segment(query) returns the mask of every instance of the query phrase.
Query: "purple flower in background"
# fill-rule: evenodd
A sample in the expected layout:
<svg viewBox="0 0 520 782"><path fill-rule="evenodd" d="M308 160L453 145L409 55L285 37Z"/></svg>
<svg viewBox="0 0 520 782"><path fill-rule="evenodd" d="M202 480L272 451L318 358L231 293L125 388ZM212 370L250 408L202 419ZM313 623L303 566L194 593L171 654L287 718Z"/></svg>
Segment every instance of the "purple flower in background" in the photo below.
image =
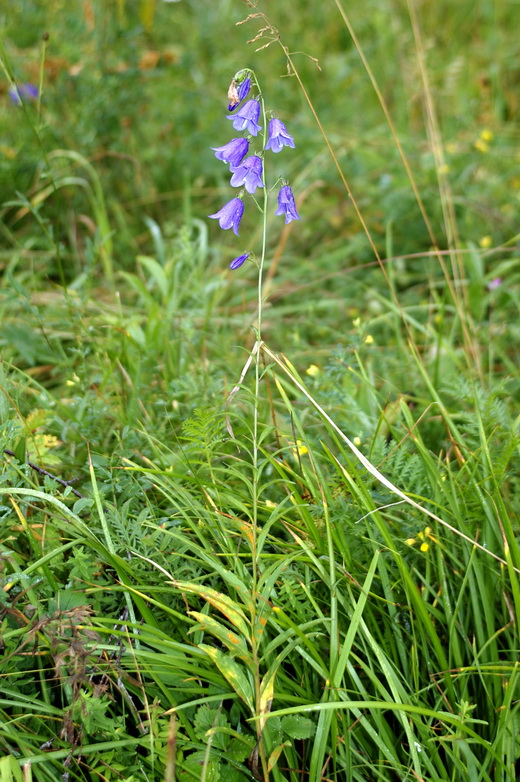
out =
<svg viewBox="0 0 520 782"><path fill-rule="evenodd" d="M294 140L287 130L283 122L276 118L270 120L268 128L268 140L264 150L271 150L275 153L280 152L284 146L295 148Z"/></svg>
<svg viewBox="0 0 520 782"><path fill-rule="evenodd" d="M234 233L238 236L238 228L244 212L244 204L240 198L234 198L226 204L216 213L208 217L219 220L220 227L225 230L233 228Z"/></svg>
<svg viewBox="0 0 520 782"><path fill-rule="evenodd" d="M249 148L249 141L244 138L239 138L237 139L233 139L223 146L216 148L210 148L215 152L215 156L226 163L229 163L232 171L239 165L247 153Z"/></svg>
<svg viewBox="0 0 520 782"><path fill-rule="evenodd" d="M490 292L497 289L498 288L502 285L502 278L498 277L493 279L487 283L487 287Z"/></svg>
<svg viewBox="0 0 520 782"><path fill-rule="evenodd" d="M39 95L39 91L37 87L30 83L25 83L10 88L8 92L10 98L13 103L17 105L21 105L23 99L36 100Z"/></svg>
<svg viewBox="0 0 520 782"><path fill-rule="evenodd" d="M250 90L251 84L250 78L246 78L237 88L234 79L228 93L229 104L227 109L233 112L236 108L244 99L248 94Z"/></svg>
<svg viewBox="0 0 520 782"><path fill-rule="evenodd" d="M231 270L235 270L241 267L243 264L248 258L250 254L251 253L246 253L234 259L231 263L229 267Z"/></svg>
<svg viewBox="0 0 520 782"><path fill-rule="evenodd" d="M252 99L243 105L235 115L227 116L227 118L233 121L233 126L235 130L242 131L246 129L252 136L256 136L261 129L262 128L258 125L258 121L260 114L260 103L256 100Z"/></svg>
<svg viewBox="0 0 520 782"><path fill-rule="evenodd" d="M289 185L285 185L281 187L278 196L278 208L274 215L285 215L285 224L287 224L294 220L301 220L297 212L294 197L292 191Z"/></svg>
<svg viewBox="0 0 520 782"><path fill-rule="evenodd" d="M231 186L236 187L244 186L248 193L253 194L257 187L265 187L262 178L262 168L263 166L261 157L254 155L247 158L235 169L230 182Z"/></svg>

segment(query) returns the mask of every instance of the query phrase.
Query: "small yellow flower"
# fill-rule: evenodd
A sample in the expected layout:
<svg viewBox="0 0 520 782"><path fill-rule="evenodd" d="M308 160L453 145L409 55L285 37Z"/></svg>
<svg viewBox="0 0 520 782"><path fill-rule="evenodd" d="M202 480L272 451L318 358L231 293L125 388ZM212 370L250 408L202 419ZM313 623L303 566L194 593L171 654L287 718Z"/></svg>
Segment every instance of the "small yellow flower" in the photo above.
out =
<svg viewBox="0 0 520 782"><path fill-rule="evenodd" d="M277 504L273 502L270 500L266 500L265 503L266 508L273 509L277 507Z"/></svg>
<svg viewBox="0 0 520 782"><path fill-rule="evenodd" d="M296 442L296 446L292 449L294 457L306 455L309 452L307 447L304 445L302 441L298 439Z"/></svg>
<svg viewBox="0 0 520 782"><path fill-rule="evenodd" d="M352 322L352 323L355 328L359 328L359 327L361 324L361 319L360 317L356 317Z"/></svg>
<svg viewBox="0 0 520 782"><path fill-rule="evenodd" d="M485 141L480 138L475 141L473 145L475 149L476 149L484 154L488 152L489 152L489 145Z"/></svg>
<svg viewBox="0 0 520 782"><path fill-rule="evenodd" d="M374 343L374 339L372 335L370 334L369 334L365 337L364 342L365 344L370 345Z"/></svg>
<svg viewBox="0 0 520 782"><path fill-rule="evenodd" d="M448 174L450 170L450 166L448 164L444 164L440 166L438 170L439 175L444 175Z"/></svg>
<svg viewBox="0 0 520 782"><path fill-rule="evenodd" d="M483 129L480 134L480 139L485 142L488 143L492 141L494 137L494 135L492 131L488 129Z"/></svg>
<svg viewBox="0 0 520 782"><path fill-rule="evenodd" d="M17 151L15 148L4 145L0 145L0 153L4 156L9 160L13 160L16 156L17 155Z"/></svg>
<svg viewBox="0 0 520 782"><path fill-rule="evenodd" d="M420 542L419 550L423 553L429 552L430 544L426 539L428 539L434 543L438 543L438 541L432 534L431 527L427 526L424 530L418 533L416 538L410 538L404 541L406 545L413 546Z"/></svg>
<svg viewBox="0 0 520 782"><path fill-rule="evenodd" d="M479 246L484 249L491 247L493 243L493 238L489 235L485 235L479 239Z"/></svg>
<svg viewBox="0 0 520 782"><path fill-rule="evenodd" d="M360 437L358 436L357 436L353 439L353 443L358 447L361 445L362 441Z"/></svg>
<svg viewBox="0 0 520 782"><path fill-rule="evenodd" d="M60 440L54 435L43 435L41 439L42 444L46 449L51 448L57 447L61 444Z"/></svg>
<svg viewBox="0 0 520 782"><path fill-rule="evenodd" d="M315 364L311 364L306 370L306 374L310 376L311 377L315 377L321 373L321 369L316 365Z"/></svg>

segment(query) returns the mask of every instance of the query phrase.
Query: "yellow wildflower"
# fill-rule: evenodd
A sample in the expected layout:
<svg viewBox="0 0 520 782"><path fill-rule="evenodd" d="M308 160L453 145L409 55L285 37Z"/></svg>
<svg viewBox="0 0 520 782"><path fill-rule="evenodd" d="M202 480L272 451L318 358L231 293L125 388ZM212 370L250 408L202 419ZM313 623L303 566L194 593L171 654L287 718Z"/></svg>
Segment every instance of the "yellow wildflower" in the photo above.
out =
<svg viewBox="0 0 520 782"><path fill-rule="evenodd" d="M483 129L480 134L480 139L485 142L488 143L492 141L494 137L494 135L492 131L488 129Z"/></svg>
<svg viewBox="0 0 520 782"><path fill-rule="evenodd" d="M305 455L309 452L307 447L304 445L302 441L298 439L296 442L296 447L293 447L292 451L296 459L297 456L301 456Z"/></svg>
<svg viewBox="0 0 520 782"><path fill-rule="evenodd" d="M489 152L489 145L485 141L480 138L474 142L474 148L483 153L484 154L488 152Z"/></svg>
<svg viewBox="0 0 520 782"><path fill-rule="evenodd" d="M353 443L358 447L361 445L362 441L360 437L358 436L357 436L353 439Z"/></svg>
<svg viewBox="0 0 520 782"><path fill-rule="evenodd" d="M310 376L311 377L315 377L321 373L321 372L320 368L316 365L315 364L311 364L306 370L306 374Z"/></svg>
<svg viewBox="0 0 520 782"><path fill-rule="evenodd" d="M450 166L448 164L444 164L440 166L438 170L439 175L444 175L448 174L450 170Z"/></svg>
<svg viewBox="0 0 520 782"><path fill-rule="evenodd" d="M418 533L417 534L416 538L409 538L405 540L405 545L413 546L420 542L419 550L423 553L429 552L430 544L427 540L428 539L434 543L438 543L438 541L432 534L431 527L427 526L424 530Z"/></svg>
<svg viewBox="0 0 520 782"><path fill-rule="evenodd" d="M479 239L479 246L484 249L491 247L493 243L493 238L489 235L485 235Z"/></svg>
<svg viewBox="0 0 520 782"><path fill-rule="evenodd" d="M4 156L9 160L13 160L16 156L17 155L17 151L15 148L7 146L2 144L1 146L0 144L0 153Z"/></svg>
<svg viewBox="0 0 520 782"><path fill-rule="evenodd" d="M368 334L365 338L364 340L365 344L369 345L374 343L374 339L372 335L370 334Z"/></svg>
<svg viewBox="0 0 520 782"><path fill-rule="evenodd" d="M52 435L43 435L41 438L41 442L44 448L48 449L49 448L53 448L58 446L62 443L56 436Z"/></svg>
<svg viewBox="0 0 520 782"><path fill-rule="evenodd" d="M360 317L356 317L352 322L352 323L355 328L359 328L359 327L361 324L361 319Z"/></svg>

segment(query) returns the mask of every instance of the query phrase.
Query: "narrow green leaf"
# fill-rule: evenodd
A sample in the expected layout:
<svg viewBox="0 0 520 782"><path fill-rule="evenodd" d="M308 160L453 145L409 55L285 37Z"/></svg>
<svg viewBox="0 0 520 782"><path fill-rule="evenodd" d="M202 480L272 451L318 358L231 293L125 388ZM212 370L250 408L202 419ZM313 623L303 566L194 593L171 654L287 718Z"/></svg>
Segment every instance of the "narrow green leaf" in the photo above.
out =
<svg viewBox="0 0 520 782"><path fill-rule="evenodd" d="M233 689L246 704L250 708L251 712L254 712L252 688L246 673L242 667L234 661L231 657L220 650L205 644L198 644L198 648L205 652L214 663Z"/></svg>

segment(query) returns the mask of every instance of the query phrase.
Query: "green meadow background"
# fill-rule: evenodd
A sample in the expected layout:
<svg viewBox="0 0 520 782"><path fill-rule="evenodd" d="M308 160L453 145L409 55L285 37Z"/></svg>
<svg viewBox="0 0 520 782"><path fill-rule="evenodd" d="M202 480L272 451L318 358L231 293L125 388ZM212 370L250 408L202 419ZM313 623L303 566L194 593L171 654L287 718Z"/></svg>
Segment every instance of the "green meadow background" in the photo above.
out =
<svg viewBox="0 0 520 782"><path fill-rule="evenodd" d="M513 0L364 0L254 0L7 0L0 9L0 660L0 782L193 782L387 782L514 782L520 774L519 657L520 577L519 519L520 85L519 7ZM229 262L246 251L261 255L263 217L249 199L238 237L207 218L234 196L226 166L210 151L237 135L226 117L228 83L240 68L254 68L268 108L285 123L297 146L266 158L266 176L290 181L301 218L285 227L270 196L260 351L257 342L257 266L250 261L230 272ZM40 90L37 99L23 91L28 83ZM23 101L9 94L18 84Z"/></svg>

